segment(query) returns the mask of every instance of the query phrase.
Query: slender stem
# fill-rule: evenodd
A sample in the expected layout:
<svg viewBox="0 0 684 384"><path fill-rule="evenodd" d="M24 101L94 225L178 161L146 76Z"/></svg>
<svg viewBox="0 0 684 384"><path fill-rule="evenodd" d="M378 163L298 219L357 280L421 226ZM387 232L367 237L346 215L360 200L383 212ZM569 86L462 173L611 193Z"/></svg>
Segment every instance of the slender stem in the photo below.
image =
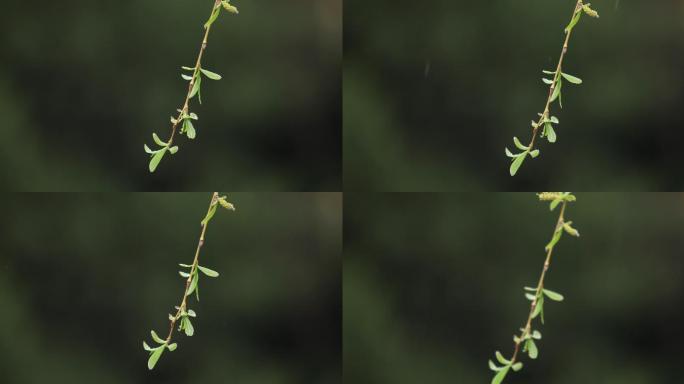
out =
<svg viewBox="0 0 684 384"><path fill-rule="evenodd" d="M532 301L529 314L525 326L521 332L519 339L515 343L515 347L513 355L511 359L511 365L515 363L519 353L521 344L522 344L526 337L531 331L531 325L538 300L543 290L545 276L550 266L551 259L553 250L555 245L548 248L545 261L538 283L536 291L535 300ZM558 220L554 230L554 234L560 230L564 223L564 214L567 203L565 200L562 204Z"/></svg>
<svg viewBox="0 0 684 384"><path fill-rule="evenodd" d="M542 115L533 127L531 140L528 146L530 150L532 150L535 142L538 130L542 125L549 114L549 109L555 88L561 75L562 65L565 56L568 50L568 45L572 32L572 28L566 32L566 36L564 42L560 56L556 69L556 72L553 81L550 86L548 95ZM574 18L577 12L581 12L582 4L583 4L582 0L578 0L574 8L571 19Z"/></svg>
<svg viewBox="0 0 684 384"><path fill-rule="evenodd" d="M168 142L169 148L172 144L177 130L178 125L181 121L182 116L188 111L190 98L191 93L195 83L198 79L200 75L201 62L205 49L206 51L208 38L211 28L211 24L205 27L205 32L196 62L195 69L192 80L189 83L188 88L183 105L174 123L172 123L171 132ZM212 8L212 13L219 7L221 6L221 0L216 0Z"/></svg>
<svg viewBox="0 0 684 384"><path fill-rule="evenodd" d="M186 281L183 298L181 304L179 305L176 313L170 321L170 326L168 335L165 340L167 345L170 342L173 334L176 322L180 317L182 312L186 309L187 303L188 291L198 265L200 251L204 243L206 229L209 221L208 220L203 222L201 232L190 273L190 274ZM218 203L218 192L214 192L209 205L208 212Z"/></svg>

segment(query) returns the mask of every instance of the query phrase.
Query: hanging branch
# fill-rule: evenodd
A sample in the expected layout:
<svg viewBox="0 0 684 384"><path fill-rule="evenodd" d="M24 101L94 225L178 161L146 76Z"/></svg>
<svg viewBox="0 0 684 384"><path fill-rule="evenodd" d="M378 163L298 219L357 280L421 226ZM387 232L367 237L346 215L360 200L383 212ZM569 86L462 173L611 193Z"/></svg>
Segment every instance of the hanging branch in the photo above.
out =
<svg viewBox="0 0 684 384"><path fill-rule="evenodd" d="M581 79L577 77L563 72L562 67L564 58L568 50L568 45L573 29L579 21L583 13L586 13L588 16L598 18L598 13L590 7L590 3L584 4L582 0L578 0L573 11L570 23L565 29L565 38L559 60L557 65L555 71L542 70L545 75L552 75L551 80L545 77L541 80L549 86L548 96L542 113L538 113L539 118L535 121L531 121L532 131L532 136L528 145L523 145L517 137L513 137L514 145L523 152L514 154L507 147L505 152L508 157L512 158L512 162L510 168L510 175L514 176L528 155L535 159L540 153L539 149L535 149L535 139L540 128L542 128L540 136L547 139L549 143L555 143L557 138L553 125L559 123L558 118L550 115L550 108L553 102L557 100L562 109L562 96L561 91L564 79L570 83L578 85L582 83Z"/></svg>
<svg viewBox="0 0 684 384"><path fill-rule="evenodd" d="M576 197L569 192L543 192L538 195L541 201L550 201L550 210L552 211L561 204L560 212L551 240L545 247L546 257L541 274L536 287L524 287L526 298L531 301L529 314L526 322L519 335L513 335L515 346L511 359L507 359L497 350L495 354L497 361L503 366L498 366L489 359L489 368L496 373L491 383L498 384L502 382L510 370L517 371L522 369L523 363L518 360L520 351L527 353L531 359L536 359L538 355L538 349L535 340L540 340L542 336L540 331L533 329L533 320L539 316L544 325L544 304L545 298L558 302L563 301L564 297L558 293L545 288L545 278L550 266L553 251L564 231L572 236L579 237L579 232L571 226L572 221L565 221L564 214L568 203L576 201Z"/></svg>
<svg viewBox="0 0 684 384"><path fill-rule="evenodd" d="M202 75L211 80L220 80L222 77L218 74L201 67L203 55L207 47L207 43L212 24L216 21L222 9L234 14L238 14L238 9L230 4L230 0L215 0L210 17L204 25L205 32L196 62L194 67L181 67L183 71L191 72L191 74L182 73L181 75L184 80L189 81L187 93L182 107L177 110L179 114L175 117L171 116L170 120L172 125L169 139L166 141L161 140L156 133L152 134L154 142L161 148L152 151L145 143L144 148L145 152L151 155L149 166L149 171L154 172L162 159L167 152L174 154L178 151L178 146L172 146L178 126L181 125L180 134L184 134L190 139L196 138L196 131L194 126L192 120L198 121L198 115L189 111L189 107L190 101L193 97L197 96L201 105L201 87Z"/></svg>
<svg viewBox="0 0 684 384"><path fill-rule="evenodd" d="M184 331L187 336L192 336L194 333L194 328L190 319L197 316L194 310L188 308L188 298L194 291L197 301L199 301L199 271L209 277L218 277L219 273L209 268L199 265L199 259L200 251L204 244L205 235L208 224L214 215L218 205L229 210L235 211L234 206L226 200L226 196L219 197L218 192L214 192L205 218L201 222L201 233L192 264L178 264L185 269L189 268L189 272L179 271L180 276L185 278L185 285L184 294L182 299L180 305L175 307L176 311L175 315L169 314L170 327L167 337L163 339L152 329L151 334L152 338L159 346L152 348L143 340L143 346L146 351L150 352L148 363L148 369L152 370L162 354L165 350L174 351L177 347L177 343L171 343L173 334L176 324L180 321L178 331Z"/></svg>

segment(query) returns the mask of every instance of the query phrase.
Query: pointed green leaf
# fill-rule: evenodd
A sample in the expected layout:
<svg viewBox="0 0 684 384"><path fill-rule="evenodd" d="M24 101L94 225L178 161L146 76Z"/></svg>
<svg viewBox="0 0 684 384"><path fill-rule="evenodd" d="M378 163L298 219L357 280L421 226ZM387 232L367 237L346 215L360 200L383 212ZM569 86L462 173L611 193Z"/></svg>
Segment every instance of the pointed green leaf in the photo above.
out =
<svg viewBox="0 0 684 384"><path fill-rule="evenodd" d="M162 147L168 146L168 143L161 140L157 134L155 133L152 134L153 139L157 145L161 146Z"/></svg>
<svg viewBox="0 0 684 384"><path fill-rule="evenodd" d="M201 71L205 76L212 80L221 80L222 76L218 74L208 70L202 68Z"/></svg>
<svg viewBox="0 0 684 384"><path fill-rule="evenodd" d="M538 356L538 350L536 344L533 339L528 339L526 343L528 354L531 359L536 359Z"/></svg>
<svg viewBox="0 0 684 384"><path fill-rule="evenodd" d="M507 366L506 367L498 372L495 376L491 382L491 384L499 384L503 381L507 374L510 368L511 367Z"/></svg>
<svg viewBox="0 0 684 384"><path fill-rule="evenodd" d="M549 143L555 143L557 139L557 137L554 129L551 123L549 122L545 124L545 134Z"/></svg>
<svg viewBox="0 0 684 384"><path fill-rule="evenodd" d="M568 33L572 30L579 21L582 14L581 8L580 10L576 11L576 12L568 26L565 28L565 32Z"/></svg>
<svg viewBox="0 0 684 384"><path fill-rule="evenodd" d="M189 118L188 120L184 120L183 127L183 129L189 139L194 139L196 136L196 132L194 126Z"/></svg>
<svg viewBox="0 0 684 384"><path fill-rule="evenodd" d="M509 171L511 176L515 175L525 159L528 153L529 152L523 152L523 154L515 159L512 163Z"/></svg>
<svg viewBox="0 0 684 384"><path fill-rule="evenodd" d="M502 368L495 365L492 361L493 360L488 360L489 369L495 372L497 372L504 368Z"/></svg>
<svg viewBox="0 0 684 384"><path fill-rule="evenodd" d="M543 296L540 296L537 301L535 305L534 312L533 310L532 317L533 319L537 317L543 310L544 300Z"/></svg>
<svg viewBox="0 0 684 384"><path fill-rule="evenodd" d="M182 78L187 81L189 81L193 79L193 76L190 76L185 74L181 74Z"/></svg>
<svg viewBox="0 0 684 384"><path fill-rule="evenodd" d="M193 87L190 93L189 98L191 99L200 91L201 81L202 78L198 76L193 84Z"/></svg>
<svg viewBox="0 0 684 384"><path fill-rule="evenodd" d="M154 350L150 356L148 362L148 369L151 370L153 369L163 352L164 352L165 348L159 348L155 350Z"/></svg>
<svg viewBox="0 0 684 384"><path fill-rule="evenodd" d="M196 69L193 67L182 66L181 68L184 70L190 71L194 71Z"/></svg>
<svg viewBox="0 0 684 384"><path fill-rule="evenodd" d="M154 330L151 330L151 335L154 341L161 344L165 344L165 340L161 339Z"/></svg>
<svg viewBox="0 0 684 384"><path fill-rule="evenodd" d="M556 73L555 71L551 71L543 70L542 72L545 74L551 75L555 75Z"/></svg>
<svg viewBox="0 0 684 384"><path fill-rule="evenodd" d="M519 149L524 151L528 149L528 146L523 145L519 140L517 137L513 137L513 139L515 146Z"/></svg>
<svg viewBox="0 0 684 384"><path fill-rule="evenodd" d="M185 326L184 330L186 335L189 336L193 336L194 334L194 328L191 322L188 318L185 318Z"/></svg>
<svg viewBox="0 0 684 384"><path fill-rule="evenodd" d="M152 351L153 350L144 340L143 343L144 350L148 351Z"/></svg>
<svg viewBox="0 0 684 384"><path fill-rule="evenodd" d="M161 150L153 155L150 161L149 166L149 171L153 173L156 169L161 160L168 149L168 147L166 147Z"/></svg>
<svg viewBox="0 0 684 384"><path fill-rule="evenodd" d="M173 154L177 153L179 148L178 146L172 146L174 147L170 147L169 150L170 153Z"/></svg>
<svg viewBox="0 0 684 384"><path fill-rule="evenodd" d="M561 75L567 80L571 83L579 85L580 84L582 84L582 80L580 78L570 75L566 73L561 72Z"/></svg>
<svg viewBox="0 0 684 384"><path fill-rule="evenodd" d="M173 343L168 345L167 346L168 350L171 351L175 351L177 347L177 343Z"/></svg>
<svg viewBox="0 0 684 384"><path fill-rule="evenodd" d="M178 265L182 267L189 268L190 268L194 265L191 265L179 263Z"/></svg>
<svg viewBox="0 0 684 384"><path fill-rule="evenodd" d="M187 278L191 275L189 273L181 271L179 271L180 276L185 277L183 278Z"/></svg>
<svg viewBox="0 0 684 384"><path fill-rule="evenodd" d="M542 78L542 81L546 84L550 85L553 84L553 80L545 78Z"/></svg>
<svg viewBox="0 0 684 384"><path fill-rule="evenodd" d="M211 15L209 19L205 24L205 28L209 28L212 25L219 15L220 11L222 9L220 6L215 8Z"/></svg>
<svg viewBox="0 0 684 384"><path fill-rule="evenodd" d="M192 317L196 317L196 314L194 310L190 309L188 311L188 315Z"/></svg>
<svg viewBox="0 0 684 384"><path fill-rule="evenodd" d="M219 273L209 268L208 268L201 266L198 265L198 268L206 275L210 277L218 277L219 275Z"/></svg>
<svg viewBox="0 0 684 384"><path fill-rule="evenodd" d="M522 362L518 362L512 365L512 369L516 372L520 371L523 367L523 363Z"/></svg>
<svg viewBox="0 0 684 384"><path fill-rule="evenodd" d="M196 272L191 282L187 292L186 295L187 296L191 295L193 292L197 287L198 281L198 276Z"/></svg>
<svg viewBox="0 0 684 384"><path fill-rule="evenodd" d="M560 78L559 78L554 88L550 101L551 102L555 101L559 96L561 92L562 84L562 82Z"/></svg>
<svg viewBox="0 0 684 384"><path fill-rule="evenodd" d="M207 214L203 220L202 219L201 225L204 226L208 224L208 223L214 215L216 211L217 206L216 205L212 205L209 210Z"/></svg>
<svg viewBox="0 0 684 384"><path fill-rule="evenodd" d="M538 149L536 149L532 151L531 150L530 155L533 159L534 158L538 157L540 153L540 150Z"/></svg>
<svg viewBox="0 0 684 384"><path fill-rule="evenodd" d="M510 364L510 360L506 359L501 353L500 351L496 351L495 353L497 361L501 364L506 365Z"/></svg>
<svg viewBox="0 0 684 384"><path fill-rule="evenodd" d="M564 296L556 292L546 289L544 289L543 292L548 298L554 301L560 302L564 300Z"/></svg>

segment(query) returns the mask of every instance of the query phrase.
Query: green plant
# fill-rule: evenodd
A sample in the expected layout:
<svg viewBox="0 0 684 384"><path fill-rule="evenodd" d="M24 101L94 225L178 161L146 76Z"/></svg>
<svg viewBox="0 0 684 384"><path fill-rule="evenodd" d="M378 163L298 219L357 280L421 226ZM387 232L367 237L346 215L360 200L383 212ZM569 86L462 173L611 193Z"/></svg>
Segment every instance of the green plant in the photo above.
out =
<svg viewBox="0 0 684 384"><path fill-rule="evenodd" d="M145 144L144 149L151 157L149 164L149 171L153 173L166 153L175 154L178 150L178 146L173 146L175 135L180 125L180 134L185 134L188 139L195 139L196 135L196 131L193 122L198 120L197 114L190 112L189 108L190 100L197 96L201 105L201 85L203 76L211 80L220 80L221 76L202 67L202 61L203 55L207 47L207 43L212 24L216 21L222 9L234 14L238 14L237 8L230 4L230 0L215 0L210 17L204 25L205 32L196 62L194 67L180 67L188 73L182 73L180 77L189 82L183 106L179 109L177 117L171 116L171 131L170 136L167 141L162 141L156 133L152 134L154 142L160 147L156 150L152 150Z"/></svg>
<svg viewBox="0 0 684 384"><path fill-rule="evenodd" d="M552 211L561 204L560 212L551 240L545 247L546 257L541 274L536 287L524 287L526 298L531 301L529 314L526 322L519 335L514 335L513 340L515 344L513 354L510 359L505 358L499 350L495 352L496 359L501 366L496 365L493 361L489 359L489 368L496 373L491 384L498 384L502 382L510 370L517 371L522 369L523 363L519 361L519 355L521 351L528 354L531 359L536 359L538 355L538 348L535 340L540 340L542 336L541 332L533 328L533 320L539 317L544 325L544 304L546 299L559 302L565 298L560 294L545 288L545 278L550 266L553 251L564 231L572 236L579 237L579 233L572 225L572 221L565 221L564 216L567 204L576 201L576 197L569 192L543 192L538 195L540 200L550 202L550 210Z"/></svg>
<svg viewBox="0 0 684 384"><path fill-rule="evenodd" d="M152 370L165 350L173 351L177 348L177 344L171 342L176 323L179 323L178 332L183 331L188 336L194 335L194 328L190 319L197 316L195 311L188 308L188 297L194 293L198 302L199 300L199 280L200 272L209 277L218 277L219 273L209 268L199 265L199 257L200 251L204 244L205 235L208 224L214 215L219 204L226 209L234 211L234 206L226 200L226 196L219 196L218 192L214 192L211 199L207 214L201 222L201 233L192 264L178 264L186 270L179 271L180 276L185 279L185 286L183 298L179 306L175 306L176 314L169 314L170 327L167 337L163 340L153 329L151 332L152 340L158 344L156 347L151 347L143 340L143 348L150 353L148 361L148 369Z"/></svg>
<svg viewBox="0 0 684 384"><path fill-rule="evenodd" d="M532 136L528 145L523 145L517 137L513 137L514 145L522 152L516 153L512 153L507 147L505 151L506 155L512 159L510 170L510 175L514 176L528 155L535 159L540 153L539 149L535 149L535 141L538 133L541 127L540 137L547 139L549 143L555 143L557 138L554 125L559 123L558 118L551 115L550 108L553 102L557 101L562 109L562 93L563 79L569 83L578 85L582 83L581 79L575 76L563 72L563 61L568 49L569 40L573 30L581 18L582 14L587 14L588 16L598 18L599 16L597 12L591 8L590 3L584 4L582 0L578 0L575 6L570 22L565 29L565 38L560 57L557 65L555 71L541 71L546 75L550 75L551 78L542 77L542 81L549 86L548 96L542 113L538 113L538 119L531 122L532 130Z"/></svg>

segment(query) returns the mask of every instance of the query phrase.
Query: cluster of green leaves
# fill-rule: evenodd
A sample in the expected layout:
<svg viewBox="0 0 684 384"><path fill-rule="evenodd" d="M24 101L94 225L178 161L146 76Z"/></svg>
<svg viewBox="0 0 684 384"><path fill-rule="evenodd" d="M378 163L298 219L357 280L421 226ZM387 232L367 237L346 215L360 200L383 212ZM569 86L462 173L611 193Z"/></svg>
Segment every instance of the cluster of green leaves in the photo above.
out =
<svg viewBox="0 0 684 384"><path fill-rule="evenodd" d="M221 80L222 76L212 71L202 68L201 63L202 55L206 46L206 40L211 26L217 19L222 9L234 14L238 14L237 8L230 4L230 0L223 0L214 4L211 15L204 26L206 32L198 58L196 66L192 67L182 66L181 69L190 73L182 72L181 77L188 82L188 92L182 109L177 109L178 113L177 117L171 116L172 132L170 137L166 142L160 139L156 133L153 133L154 142L160 147L152 151L145 143L144 148L145 152L151 156L149 164L149 171L154 172L162 159L167 152L174 154L178 151L178 146L172 146L175 132L178 126L181 126L180 133L185 135L190 139L195 139L196 135L196 130L192 121L198 121L198 115L189 111L189 103L196 95L200 104L202 103L201 92L201 86L203 77L213 80Z"/></svg>
<svg viewBox="0 0 684 384"><path fill-rule="evenodd" d="M549 143L555 143L557 139L557 135L553 124L559 124L558 118L550 114L550 107L557 101L561 109L562 107L562 91L564 80L572 84L578 85L583 83L580 78L562 71L562 62L567 49L567 43L573 29L577 24L583 14L587 14L593 17L599 17L597 12L590 7L590 3L585 4L579 0L576 5L570 24L565 28L566 38L561 56L557 66L557 70L553 71L543 70L543 74L551 76L550 78L542 77L542 81L549 86L549 95L543 112L538 114L538 120L532 120L531 124L532 128L532 138L528 145L523 145L516 136L513 138L514 144L521 152L513 153L507 147L505 150L506 155L512 159L509 172L512 177L516 174L528 155L535 159L539 154L539 150L534 148L535 141L538 131L541 138L546 138Z"/></svg>
<svg viewBox="0 0 684 384"><path fill-rule="evenodd" d="M523 363L518 360L518 351L526 352L530 359L537 359L539 352L537 344L542 338L541 332L533 327L535 319L540 318L541 324L545 324L544 307L546 299L553 301L562 302L565 298L559 293L545 288L544 278L551 259L551 254L554 247L560 239L563 232L579 237L579 232L571 226L572 222L564 220L564 208L567 203L576 201L576 197L569 192L543 192L538 195L540 200L550 202L550 210L553 211L558 205L563 204L551 241L545 247L547 254L544 270L536 287L524 287L525 298L530 301L530 312L525 326L520 329L520 335L513 335L513 340L515 344L515 350L512 358L508 359L503 356L500 351L496 351L495 356L499 366L491 360L488 361L489 367L495 374L491 382L493 384L500 384L511 370L517 372L523 368Z"/></svg>
<svg viewBox="0 0 684 384"><path fill-rule="evenodd" d="M234 206L226 200L226 196L218 196L218 193L214 193L207 213L201 223L203 230L195 257L192 264L178 264L185 270L181 270L177 273L186 281L184 295L181 304L175 307L177 313L167 315L170 322L170 330L167 339L162 339L153 329L151 333L152 338L158 345L152 349L144 340L143 345L144 350L149 352L148 365L148 369L152 370L165 350L174 351L177 347L177 343L171 343L172 334L175 326L178 325L178 331L183 332L188 336L193 336L195 330L190 318L196 318L197 314L194 310L188 308L188 298L194 293L197 301L199 301L199 286L200 272L208 277L214 278L219 276L218 272L210 268L199 265L199 252L204 240L204 235L207 225L214 215L219 204L226 209L234 211Z"/></svg>

